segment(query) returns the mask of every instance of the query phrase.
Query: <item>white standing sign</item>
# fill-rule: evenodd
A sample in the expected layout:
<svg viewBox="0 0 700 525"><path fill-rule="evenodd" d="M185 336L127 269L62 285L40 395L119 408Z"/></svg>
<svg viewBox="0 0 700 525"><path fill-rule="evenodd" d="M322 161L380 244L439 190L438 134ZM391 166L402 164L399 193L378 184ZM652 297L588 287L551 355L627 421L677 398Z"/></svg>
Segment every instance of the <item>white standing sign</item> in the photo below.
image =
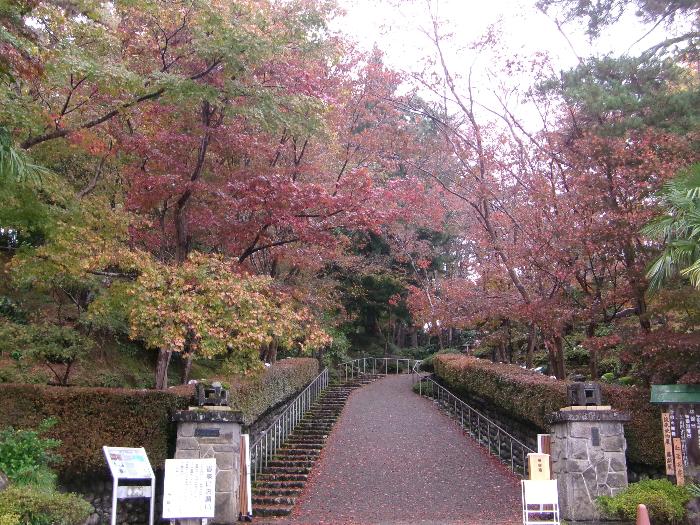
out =
<svg viewBox="0 0 700 525"><path fill-rule="evenodd" d="M113 490L111 524L116 525L117 503L119 499L144 498L150 498L150 512L149 521L150 525L154 524L155 476L144 448L114 447L103 446L103 450L113 478ZM150 485L119 485L119 480L150 480Z"/></svg>
<svg viewBox="0 0 700 525"><path fill-rule="evenodd" d="M213 518L215 514L215 487L217 470L215 458L206 459L168 459L165 463L165 472L163 510L163 518L167 519L180 518Z"/></svg>

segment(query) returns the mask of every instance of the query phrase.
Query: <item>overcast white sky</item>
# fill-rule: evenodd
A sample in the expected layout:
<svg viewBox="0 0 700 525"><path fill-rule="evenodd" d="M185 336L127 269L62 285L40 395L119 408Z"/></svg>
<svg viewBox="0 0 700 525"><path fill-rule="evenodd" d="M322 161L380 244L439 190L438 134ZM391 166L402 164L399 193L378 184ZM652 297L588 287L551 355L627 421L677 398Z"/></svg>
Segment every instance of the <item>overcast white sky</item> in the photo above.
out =
<svg viewBox="0 0 700 525"><path fill-rule="evenodd" d="M454 33L455 46L465 46L471 41L483 34L490 24L500 23L509 47L521 53L533 53L538 50L548 51L564 68L575 65L576 57L552 20L534 8L535 0L431 0L440 18L448 21L444 26ZM370 48L376 43L386 54L387 62L396 68L412 70L430 44L419 29L430 27L425 0L339 0L340 5L348 12L345 17L336 21L337 27L353 37L366 48ZM588 42L581 27L567 26L567 33L579 55L584 56L611 51L623 53L646 32L632 15L623 20L597 42L594 49ZM632 51L644 49L660 38L660 28L632 49Z"/></svg>
<svg viewBox="0 0 700 525"><path fill-rule="evenodd" d="M628 52L636 54L663 39L665 29L658 28L640 42L633 46L650 28L641 25L632 13L593 43L589 42L583 25L570 24L565 27L567 38L563 36L552 19L535 8L535 0L429 0L441 23L442 32L452 34L446 51L452 74L465 78L472 64L476 99L492 108L498 106L491 92L500 82L526 89L532 82L531 77L521 76L505 77L499 74L501 60L515 55L530 57L539 52L547 53L556 72L574 67L577 63L577 55L583 57L613 53L617 55ZM347 15L334 21L334 27L357 41L361 48L369 50L376 44L385 54L385 63L392 68L408 72L416 72L422 69L425 57L435 52L424 31L431 28L426 0L339 0L340 5L347 11ZM481 54L477 60L475 53L468 48L469 44L481 36L494 24L500 29L503 48L500 57ZM536 126L534 108L526 106L519 107L520 101L516 94L507 102L511 110Z"/></svg>

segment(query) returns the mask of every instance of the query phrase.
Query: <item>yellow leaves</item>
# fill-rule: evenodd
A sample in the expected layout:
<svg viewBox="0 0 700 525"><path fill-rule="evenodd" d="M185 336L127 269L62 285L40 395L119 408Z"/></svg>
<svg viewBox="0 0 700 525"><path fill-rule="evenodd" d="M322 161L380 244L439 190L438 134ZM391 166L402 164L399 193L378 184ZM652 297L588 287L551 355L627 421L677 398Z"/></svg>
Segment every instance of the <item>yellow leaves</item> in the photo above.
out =
<svg viewBox="0 0 700 525"><path fill-rule="evenodd" d="M290 347L296 345L306 349L317 348L331 341L328 335L315 323L309 311L293 299L277 291L270 277L241 275L233 271L234 263L219 255L203 254L195 252L179 267L155 263L144 271L136 282L133 293L135 299L131 313L132 336L143 340L152 348L168 347L177 352L199 350L200 355L207 357L232 353L231 357L239 368L255 365L259 348L276 340Z"/></svg>

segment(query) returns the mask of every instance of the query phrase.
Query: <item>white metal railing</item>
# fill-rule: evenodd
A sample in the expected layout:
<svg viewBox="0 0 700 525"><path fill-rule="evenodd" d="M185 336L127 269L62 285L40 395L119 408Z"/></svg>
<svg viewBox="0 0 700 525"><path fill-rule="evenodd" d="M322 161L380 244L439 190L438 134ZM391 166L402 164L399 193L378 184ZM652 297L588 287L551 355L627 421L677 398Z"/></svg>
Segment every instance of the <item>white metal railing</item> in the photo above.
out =
<svg viewBox="0 0 700 525"><path fill-rule="evenodd" d="M386 357L382 358L376 357L364 357L340 364L339 369L342 377L343 373L346 381L364 374L383 375L409 373L414 373L423 361L414 359Z"/></svg>
<svg viewBox="0 0 700 525"><path fill-rule="evenodd" d="M495 455L510 468L512 472L525 478L527 477L527 454L536 452L523 443L489 418L460 399L444 387L429 377L424 377L419 380L419 394L430 397L452 415L469 434L483 446L487 447L490 453Z"/></svg>
<svg viewBox="0 0 700 525"><path fill-rule="evenodd" d="M259 437L250 447L251 461L251 472L253 479L257 479L257 475L267 466L269 459L273 456L303 417L306 412L314 403L329 384L329 369L325 368L287 407Z"/></svg>

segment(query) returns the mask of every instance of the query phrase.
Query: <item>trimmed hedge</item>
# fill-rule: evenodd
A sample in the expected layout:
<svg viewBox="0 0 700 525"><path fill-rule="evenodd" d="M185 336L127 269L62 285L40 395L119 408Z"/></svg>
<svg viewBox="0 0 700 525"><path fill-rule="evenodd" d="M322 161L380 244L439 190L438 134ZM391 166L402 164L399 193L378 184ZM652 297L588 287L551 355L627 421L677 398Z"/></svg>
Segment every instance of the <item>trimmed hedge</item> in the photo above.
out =
<svg viewBox="0 0 700 525"><path fill-rule="evenodd" d="M538 373L523 369L516 365L498 364L468 356L443 354L435 356L433 361L435 372L450 388L456 392L483 399L508 415L533 426L540 431L548 431L546 416L567 405L566 382L553 379ZM661 427L660 409L649 402L650 390L614 385L601 385L604 401L615 408L629 413L632 420L624 426L627 443L627 457L630 463L659 467L663 465L663 445Z"/></svg>
<svg viewBox="0 0 700 525"><path fill-rule="evenodd" d="M290 397L305 388L319 373L319 365L317 360L312 358L287 358L277 362L265 370L264 374L238 379L232 382L230 394L231 406L243 414L244 424L250 425L269 409L285 401Z"/></svg>
<svg viewBox="0 0 700 525"><path fill-rule="evenodd" d="M0 384L0 420L2 424L24 429L35 428L47 417L57 417L58 423L45 434L62 442L56 452L64 459L57 469L63 477L105 471L105 461L102 450L102 445L145 447L153 466L162 465L167 455L173 429L170 423L170 416L174 410L187 407L193 388L179 389L175 392L140 390L12 384Z"/></svg>
<svg viewBox="0 0 700 525"><path fill-rule="evenodd" d="M62 477L107 472L102 450L102 445L144 447L154 468L162 467L174 442L175 427L171 422L171 415L176 410L187 408L193 395L194 387L186 386L171 388L166 391L78 387L63 387L5 383L0 385L0 426L12 426L19 429L37 428L45 418L54 417L59 421L45 435L60 440L62 444L55 450L64 460L56 467ZM231 391L232 407L243 412L247 424L251 423L269 408L282 402L305 387L318 373L318 361L310 358L280 360L260 375L232 381Z"/></svg>

